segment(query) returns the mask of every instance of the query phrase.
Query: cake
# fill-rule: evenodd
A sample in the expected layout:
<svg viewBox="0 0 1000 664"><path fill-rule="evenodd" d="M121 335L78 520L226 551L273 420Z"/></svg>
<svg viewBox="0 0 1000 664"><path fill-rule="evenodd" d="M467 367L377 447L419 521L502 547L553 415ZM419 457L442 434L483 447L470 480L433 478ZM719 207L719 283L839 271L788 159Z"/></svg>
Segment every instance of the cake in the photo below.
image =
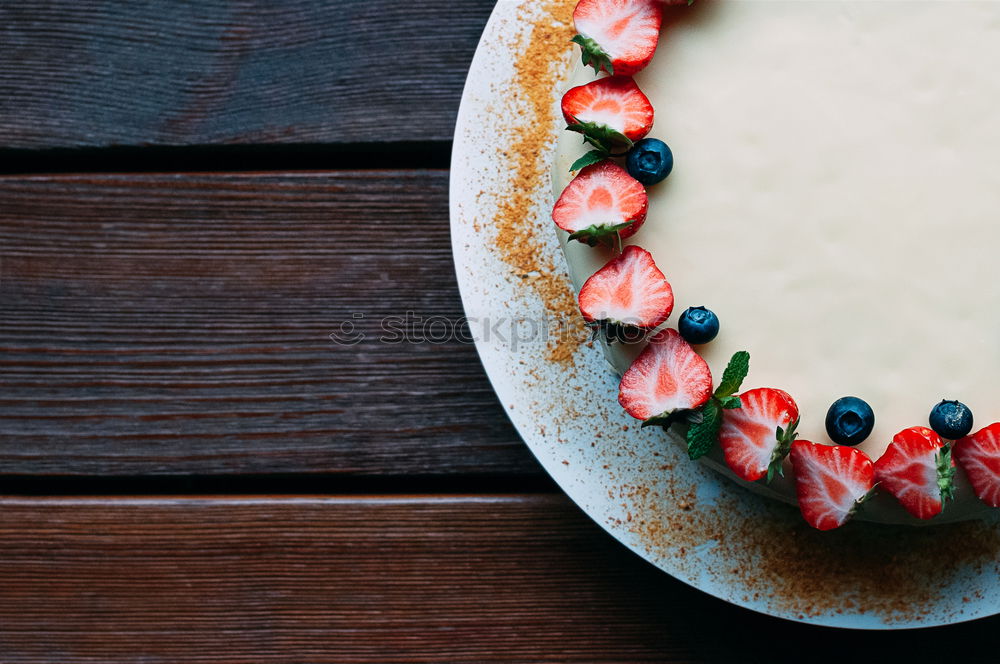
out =
<svg viewBox="0 0 1000 664"><path fill-rule="evenodd" d="M1000 503L1000 419L1000 309L991 303L1000 209L1000 96L1000 3L971 1L898 3L876 0L699 0L693 5L655 0L582 0L576 9L579 50L559 96L570 128L559 139L553 171L556 222L569 270L578 292L594 275L601 293L613 292L600 280L620 274L625 257L639 265L643 248L671 289L670 305L640 324L619 326L583 312L598 333L609 363L624 378L622 392L693 352L678 388L687 398L650 417L676 444L691 445L690 429L719 416L703 461L755 491L800 506L811 525L825 529L855 519L926 525L980 517ZM575 213L588 228L603 227L580 211L587 181L634 184L625 157L629 144L645 136L666 142L675 165L666 180L643 186L646 196L629 195L628 225L595 233L567 222ZM785 422L768 443L779 451L770 476L748 481L723 442L726 421L738 430L741 417ZM856 465L860 474L836 489L852 493L850 509L830 523L810 513L808 475ZM874 426L858 445L836 445L826 420L841 397L857 397L874 412ZM719 333L709 343L676 331L684 311L703 306L717 314ZM727 366L739 351L749 352L750 369L738 392L716 395ZM952 434L929 422L928 413L944 400L936 413L976 420L973 429ZM600 95L629 100L627 117L616 118ZM708 392L691 365L703 360L711 377Z"/></svg>

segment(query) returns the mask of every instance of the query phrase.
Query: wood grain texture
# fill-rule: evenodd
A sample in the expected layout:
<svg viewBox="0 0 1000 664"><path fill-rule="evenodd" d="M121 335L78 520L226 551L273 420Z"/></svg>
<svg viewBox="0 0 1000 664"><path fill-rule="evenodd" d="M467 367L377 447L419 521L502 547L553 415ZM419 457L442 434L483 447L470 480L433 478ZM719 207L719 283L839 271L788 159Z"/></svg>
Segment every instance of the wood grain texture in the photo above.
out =
<svg viewBox="0 0 1000 664"><path fill-rule="evenodd" d="M259 0L207 0L196 2L73 0L0 2L0 148L37 148L127 145L183 145L233 143L328 143L450 140L466 71L495 0L423 0L417 3L394 0L287 0L276 4Z"/></svg>
<svg viewBox="0 0 1000 664"><path fill-rule="evenodd" d="M88 474L92 475L337 473L344 475L542 475L497 402L472 345L456 340L433 343L448 322L463 316L450 252L446 171L254 175L173 175L0 177L0 474ZM390 344L382 321L404 322L407 315L438 321L429 328L410 322L408 340ZM355 345L340 345L329 338L346 320L367 337Z"/></svg>
<svg viewBox="0 0 1000 664"><path fill-rule="evenodd" d="M711 599L642 563L558 495L355 498L0 499L0 646L5 664L58 661L62 664L129 662L316 662L775 662L838 661L891 649L897 661L933 661L957 647L988 638L1000 623L995 619L942 630L888 634L837 632L764 618Z"/></svg>

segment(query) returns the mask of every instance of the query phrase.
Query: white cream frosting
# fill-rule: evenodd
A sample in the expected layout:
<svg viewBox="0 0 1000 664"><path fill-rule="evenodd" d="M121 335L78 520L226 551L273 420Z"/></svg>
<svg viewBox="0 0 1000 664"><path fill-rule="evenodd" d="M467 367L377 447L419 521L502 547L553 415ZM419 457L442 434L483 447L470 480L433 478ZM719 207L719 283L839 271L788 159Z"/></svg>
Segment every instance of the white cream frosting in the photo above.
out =
<svg viewBox="0 0 1000 664"><path fill-rule="evenodd" d="M665 182L649 188L650 210L645 226L628 241L648 249L673 286L676 302L670 326L687 306L705 305L719 314L723 330L714 342L699 348L717 377L735 350L751 352L751 372L743 387L773 386L789 392L800 406L802 439L829 443L823 423L828 406L840 396L856 395L871 403L876 415L875 431L860 447L876 460L899 429L926 424L930 409L943 398L959 399L973 408L976 429L1000 419L1000 307L994 301L1000 236L1000 2L989 0L712 0L687 8L669 8L654 63L635 78L656 109L652 136L668 142L675 156L675 170ZM575 242L565 248L576 287L607 260L608 255ZM563 132L554 169L556 193L570 180L569 164L585 151L578 134ZM983 510L962 477L957 501L931 523L971 516ZM911 521L885 492L865 513L874 520ZM594 72L576 62L567 87L594 79ZM610 361L621 372L637 350L609 352ZM786 482L762 491L790 501L793 487Z"/></svg>

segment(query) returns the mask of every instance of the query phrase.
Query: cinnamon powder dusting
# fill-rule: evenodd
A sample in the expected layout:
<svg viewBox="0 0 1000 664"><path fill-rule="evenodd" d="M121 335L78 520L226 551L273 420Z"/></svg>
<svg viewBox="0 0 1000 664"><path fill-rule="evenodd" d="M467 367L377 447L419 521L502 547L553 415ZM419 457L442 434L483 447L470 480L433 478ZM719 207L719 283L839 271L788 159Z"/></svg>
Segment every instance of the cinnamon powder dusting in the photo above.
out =
<svg viewBox="0 0 1000 664"><path fill-rule="evenodd" d="M711 505L698 500L694 486L668 479L664 489L624 484L616 489L616 498L629 506L629 518L613 524L637 535L648 552L658 557L669 556L695 577L705 573L715 581L740 589L743 601L767 601L771 607L802 619L826 614L861 613L878 615L886 622L918 622L931 612L959 574L999 573L1000 532L989 523L973 521L930 527L894 526L876 523L853 521L834 531L818 532L804 523L795 508L757 496L733 486ZM727 565L714 569L699 569L704 557L689 553L707 546ZM757 508L753 517L745 516L747 504L753 502ZM956 609L953 619L961 619L962 609Z"/></svg>
<svg viewBox="0 0 1000 664"><path fill-rule="evenodd" d="M518 115L511 118L503 161L509 165L508 181L505 187L506 197L499 199L494 224L499 255L540 297L550 316L564 322L578 321L580 317L565 269L557 266L543 250L548 238L539 238L538 233L554 233L551 222L532 219L537 213L535 194L548 188L548 160L553 140L553 98L564 73L560 65L572 45L570 41L574 34L572 19L575 0L548 0L539 6L534 19L527 21L526 48L511 47L518 54L514 63L514 84L504 91L513 96L511 109L517 108ZM549 360L564 365L571 364L574 353L580 342L580 334L566 334L562 331L550 337L547 350Z"/></svg>
<svg viewBox="0 0 1000 664"><path fill-rule="evenodd" d="M639 465L657 464L656 482L641 486L610 473L611 462L604 466L609 497L620 505L624 518L609 520L611 528L632 533L651 557L676 561L689 578L709 578L739 592L743 601L765 601L773 610L801 618L840 613L874 614L888 623L919 621L937 607L936 599L961 575L990 571L999 574L1000 529L988 522L968 522L923 528L852 522L834 532L818 532L805 525L794 508L756 496L733 485L727 486L713 503L700 499L689 475L680 480L672 475L670 442L664 437L664 451L653 459L635 460ZM537 193L548 188L555 100L571 45L573 0L542 1L523 33L511 37L511 51L519 54L514 62L515 80L503 93L510 96L507 112L516 107L520 113L511 119L503 157L509 168L493 222L500 257L541 299L550 315L569 321L580 318L565 269L556 264L545 249L554 233L547 219L537 219ZM562 334L549 342L547 360L573 372L573 356L580 343L580 334ZM558 393L559 406L532 404L539 411L559 412L555 426L571 428L587 417L568 408ZM608 445L596 430L594 446L604 458L636 455L618 440ZM702 568L706 546L726 565L712 569ZM962 608L957 608L953 619L961 619Z"/></svg>

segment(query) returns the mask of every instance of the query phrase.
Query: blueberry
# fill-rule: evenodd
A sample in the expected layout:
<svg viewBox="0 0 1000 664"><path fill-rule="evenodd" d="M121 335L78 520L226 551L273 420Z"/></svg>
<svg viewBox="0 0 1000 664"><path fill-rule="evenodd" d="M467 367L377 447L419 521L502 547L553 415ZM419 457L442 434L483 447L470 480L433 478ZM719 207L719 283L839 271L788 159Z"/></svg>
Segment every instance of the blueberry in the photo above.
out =
<svg viewBox="0 0 1000 664"><path fill-rule="evenodd" d="M875 422L875 415L869 404L860 398L850 396L846 396L835 401L828 410L825 422L827 433L834 442L840 445L854 446L864 441L872 432Z"/></svg>
<svg viewBox="0 0 1000 664"><path fill-rule="evenodd" d="M692 344L702 344L710 342L718 335L720 327L719 320L715 313L704 307L689 307L681 314L678 324L678 330L681 336L688 342Z"/></svg>
<svg viewBox="0 0 1000 664"><path fill-rule="evenodd" d="M646 138L635 143L626 155L626 168L630 175L644 185L651 185L661 182L669 175L673 167L673 156L669 147L661 140L650 138Z"/></svg>
<svg viewBox="0 0 1000 664"><path fill-rule="evenodd" d="M971 410L964 404L958 401L950 400L943 400L932 408L929 418L930 427L943 438L950 440L956 440L969 434L973 426L973 416Z"/></svg>

